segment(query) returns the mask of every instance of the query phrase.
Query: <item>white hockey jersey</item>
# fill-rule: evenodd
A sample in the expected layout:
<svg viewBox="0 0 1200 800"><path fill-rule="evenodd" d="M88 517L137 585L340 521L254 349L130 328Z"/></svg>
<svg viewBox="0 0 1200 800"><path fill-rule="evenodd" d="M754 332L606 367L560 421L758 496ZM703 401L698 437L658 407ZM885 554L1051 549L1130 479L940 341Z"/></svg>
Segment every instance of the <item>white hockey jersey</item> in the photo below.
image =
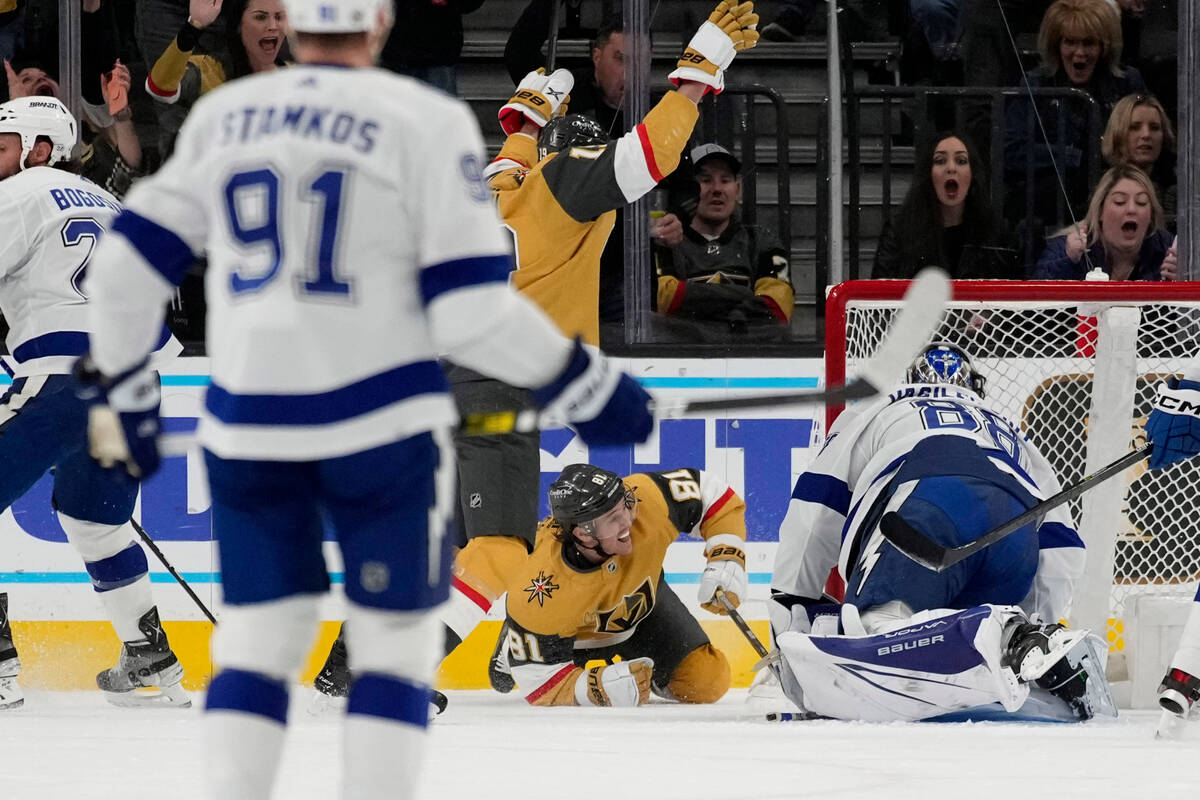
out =
<svg viewBox="0 0 1200 800"><path fill-rule="evenodd" d="M193 254L206 251L207 340L212 379L198 435L205 446L222 457L303 460L340 456L452 423L457 415L437 359L444 352L462 364L519 385L536 386L548 382L563 366L569 343L506 284L511 262L489 189L482 181L483 141L472 113L464 103L412 80L381 70L303 65L234 81L206 95L194 106L181 130L172 159L155 175L134 185L92 272L99 332L92 353L101 371L112 374L126 367L150 345L142 310L167 292Z"/></svg>
<svg viewBox="0 0 1200 800"><path fill-rule="evenodd" d="M946 385L902 385L885 397L852 407L840 416L831 429L822 450L797 481L779 536L780 541L771 588L790 594L813 599L820 598L835 564L842 582L854 566L847 563L860 520L917 444L928 437L949 435L969 438L985 451L993 464L1036 499L1043 499L1061 490L1050 464L1018 428L970 390ZM1048 513L1039 526L1040 558L1033 588L1022 606L1050 621L1067 615L1074 585L1084 569L1083 543L1074 529L1066 504Z"/></svg>
<svg viewBox="0 0 1200 800"><path fill-rule="evenodd" d="M16 377L69 373L75 360L88 351L89 323L84 282L94 247L121 207L111 194L84 178L50 167L33 167L0 181L0 217L6 220L4 235L0 239L0 311L10 328L7 338L9 371ZM164 355L177 355L181 347L162 326L159 313L155 344Z"/></svg>

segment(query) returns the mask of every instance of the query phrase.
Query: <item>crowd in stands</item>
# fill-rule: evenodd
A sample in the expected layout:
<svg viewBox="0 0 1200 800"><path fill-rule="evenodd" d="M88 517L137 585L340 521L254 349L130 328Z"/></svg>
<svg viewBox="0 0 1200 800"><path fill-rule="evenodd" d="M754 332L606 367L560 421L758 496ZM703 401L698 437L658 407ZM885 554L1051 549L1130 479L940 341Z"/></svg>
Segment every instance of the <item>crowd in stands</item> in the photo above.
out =
<svg viewBox="0 0 1200 800"><path fill-rule="evenodd" d="M905 278L928 264L941 265L955 278L1078 279L1096 267L1118 280L1174 280L1180 277L1174 245L1176 199L1173 71L1163 68L1163 56L1140 45L1146 24L1173 12L1169 0L843 0L843 31L852 39L891 37L903 47L900 77L903 82L1010 88L1003 120L991 119L978 100L960 99L952 115L916 121L910 187L885 214L872 267L860 277ZM81 0L82 173L118 196L164 161L189 108L200 96L231 79L288 66L286 16L279 0ZM677 334L693 341L786 339L795 303L791 242L779 242L773 225L744 225L741 165L732 141L702 141L699 129L689 148L709 154L704 163L687 157L653 196L668 198L655 215L651 254L656 286L649 292L665 331L686 320ZM396 25L381 54L381 65L457 94L459 61L466 37L462 17L485 6L484 0L412 0L396 3ZM5 62L7 97L61 93L58 81L57 0L0 0L0 55ZM621 3L583 0L597 7L586 60L563 64L575 74L569 112L591 116L612 139L628 130L622 112L628 44L622 21L611 14ZM555 0L530 0L507 26L507 41L496 67L518 83L529 71L545 65ZM825 37L825 0L781 0L761 3L763 55L777 42L820 40ZM598 305L602 326L624 320L624 216L620 214L602 256ZM196 284L183 287L194 325L204 305ZM1002 148L1003 175L987 175L996 148Z"/></svg>

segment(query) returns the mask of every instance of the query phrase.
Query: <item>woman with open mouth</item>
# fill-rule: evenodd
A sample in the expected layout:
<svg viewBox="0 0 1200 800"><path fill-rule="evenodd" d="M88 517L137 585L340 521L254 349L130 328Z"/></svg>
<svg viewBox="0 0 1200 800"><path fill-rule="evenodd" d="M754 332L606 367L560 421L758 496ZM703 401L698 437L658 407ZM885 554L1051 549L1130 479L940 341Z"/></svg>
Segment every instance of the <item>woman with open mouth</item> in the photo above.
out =
<svg viewBox="0 0 1200 800"><path fill-rule="evenodd" d="M974 147L964 133L952 131L938 134L919 152L912 184L900 207L881 233L872 274L872 278L911 278L924 266L939 265L954 278L1022 278L1012 237L992 208Z"/></svg>
<svg viewBox="0 0 1200 800"><path fill-rule="evenodd" d="M189 0L189 17L175 39L156 60L147 79L146 88L151 97L161 102L189 107L202 95L228 81L251 74L268 71L285 65L281 55L286 31L286 14L281 0ZM201 31L219 18L224 17L227 34L227 54L205 53L197 47Z"/></svg>
<svg viewBox="0 0 1200 800"><path fill-rule="evenodd" d="M1101 269L1110 280L1171 281L1178 279L1177 254L1172 235L1164 228L1163 212L1152 182L1144 172L1132 165L1118 165L1105 172L1092 196L1087 215L1078 225L1066 228L1049 241L1030 278L1036 280L1061 280L1082 279L1090 270Z"/></svg>
<svg viewBox="0 0 1200 800"><path fill-rule="evenodd" d="M1167 228L1173 231L1176 208L1176 136L1171 122L1162 104L1155 96L1148 94L1131 94L1122 98L1113 108L1101 143L1101 152L1109 165L1128 163L1139 168L1151 177L1163 206Z"/></svg>
<svg viewBox="0 0 1200 800"><path fill-rule="evenodd" d="M1057 227L1084 213L1089 193L1089 146L1103 131L1089 128L1090 103L1083 98L1054 96L1036 98L1036 108L1042 124L1033 119L1028 98L1012 104L1006 122L1005 169L1009 190L1005 212L1010 224L1015 225L1031 212L1044 226ZM1038 43L1041 65L1025 74L1030 88L1071 88L1086 93L1100 108L1101 121L1106 119L1121 96L1146 91L1143 78L1136 68L1121 66L1123 44L1120 13L1106 0L1057 0L1046 11L1039 30ZM1029 205L1027 169L1032 164L1033 173L1032 210ZM1063 187L1055 176L1055 164L1063 176Z"/></svg>

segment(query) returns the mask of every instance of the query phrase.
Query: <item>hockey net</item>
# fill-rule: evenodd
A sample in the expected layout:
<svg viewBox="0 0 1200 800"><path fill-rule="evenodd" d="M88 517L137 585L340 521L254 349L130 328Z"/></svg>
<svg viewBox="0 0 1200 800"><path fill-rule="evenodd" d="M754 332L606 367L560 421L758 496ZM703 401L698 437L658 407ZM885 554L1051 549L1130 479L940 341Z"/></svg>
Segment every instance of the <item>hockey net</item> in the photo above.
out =
<svg viewBox="0 0 1200 800"><path fill-rule="evenodd" d="M953 298L932 341L946 341L966 349L987 379L986 396L1019 425L1053 465L1064 488L1144 442L1143 427L1159 383L1180 371L1200 349L1200 284L954 281ZM1071 504L1073 518L1089 549L1087 577L1077 596L1071 622L1108 633L1111 650L1124 650L1124 617L1136 596L1148 594L1191 595L1200 572L1200 468L1195 459L1150 473L1143 462ZM827 304L826 333L826 385L842 383L875 351L899 307L907 281L851 281L832 288ZM826 424L832 424L841 408L829 408Z"/></svg>

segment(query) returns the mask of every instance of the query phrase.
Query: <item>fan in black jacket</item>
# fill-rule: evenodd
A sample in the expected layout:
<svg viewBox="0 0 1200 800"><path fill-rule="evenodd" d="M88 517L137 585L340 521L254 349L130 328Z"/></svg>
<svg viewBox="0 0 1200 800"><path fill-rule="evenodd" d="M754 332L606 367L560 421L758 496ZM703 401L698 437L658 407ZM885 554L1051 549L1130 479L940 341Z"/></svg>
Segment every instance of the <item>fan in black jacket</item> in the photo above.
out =
<svg viewBox="0 0 1200 800"><path fill-rule="evenodd" d="M958 132L938 133L919 154L914 170L913 182L900 207L881 232L872 273L872 278L911 278L922 268L932 265L940 266L953 278L987 278L1018 279L1022 277L1012 236L990 205L974 147L966 135Z"/></svg>

